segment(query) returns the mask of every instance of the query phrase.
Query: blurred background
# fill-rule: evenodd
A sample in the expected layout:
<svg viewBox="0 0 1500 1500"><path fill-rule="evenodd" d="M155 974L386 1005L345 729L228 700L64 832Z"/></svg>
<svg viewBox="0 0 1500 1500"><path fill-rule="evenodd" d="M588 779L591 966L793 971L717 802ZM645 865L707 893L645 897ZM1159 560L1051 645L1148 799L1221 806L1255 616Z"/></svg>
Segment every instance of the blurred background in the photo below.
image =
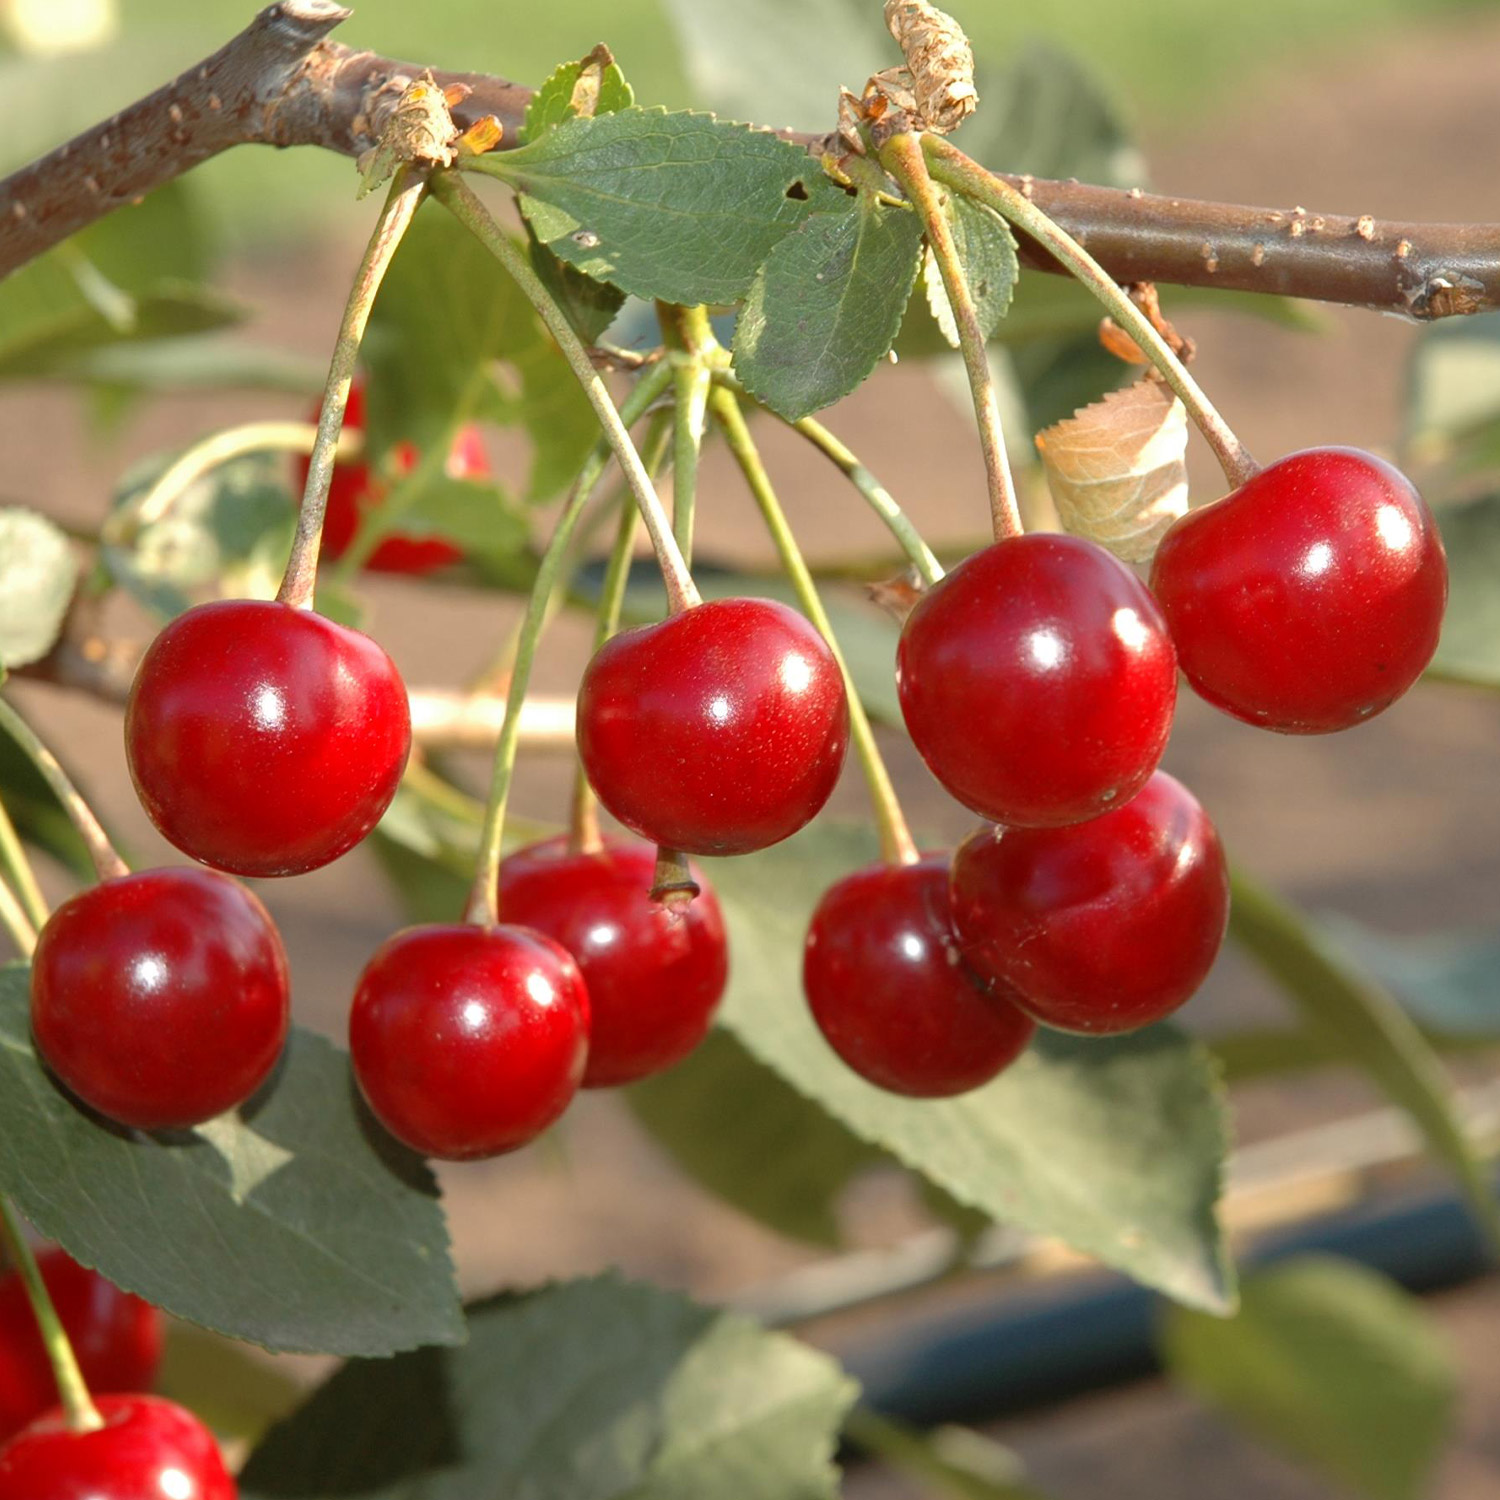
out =
<svg viewBox="0 0 1500 1500"><path fill-rule="evenodd" d="M1062 169L1187 196L1417 220L1500 220L1491 144L1500 134L1500 5L1472 0L1271 0L1232 8L1181 0L953 1L982 66L1000 78L1022 58L1068 87L985 95L978 118L1006 113L1017 157L979 153L989 167L1049 173L1083 142L1085 166ZM1228 722L1185 695L1166 766L1195 789L1238 859L1306 907L1351 920L1361 941L1432 938L1424 983L1454 985L1452 952L1464 955L1463 995L1496 1029L1500 871L1500 705L1490 693L1426 684L1374 724L1330 741L1281 739ZM306 413L373 210L354 201L351 163L324 153L243 148L186 178L195 231L211 249L214 282L248 310L237 337L272 352L258 381L217 390L211 377L140 394L116 411L108 385L0 380L0 500L34 506L80 532L96 531L122 471L229 423ZM504 1163L443 1170L461 1277L471 1292L614 1266L705 1297L781 1309L840 1297L933 1224L907 1178L885 1170L860 1175L838 1203L840 1252L780 1234L695 1187L617 1099L587 1097L555 1140ZM338 40L401 58L538 82L558 63L607 41L643 102L713 108L730 117L818 130L831 124L836 91L895 61L874 0L557 0L535 7L512 0L361 0ZM1420 331L1392 317L1333 308L1258 316L1165 291L1165 309L1198 342L1198 378L1262 460L1313 443L1412 449L1411 379ZM1169 1381L1155 1377L1012 1411L985 1424L1024 1463L1036 1492L1062 1500L1308 1499L1349 1493ZM0 17L0 170L9 170L153 87L222 43L251 13L237 0L2 0ZM946 361L903 359L826 416L938 546L959 548L983 537L985 490L970 419ZM299 1020L337 1035L357 969L403 914L374 859L362 852L300 881L261 888L292 951ZM1488 1277L1428 1298L1440 1346L1461 1374L1429 1494L1476 1500L1500 1493L1500 1283ZM480 671L517 615L516 599L471 587L369 579L370 622L413 685L458 686ZM129 792L114 708L38 685L22 685L24 708L71 756L109 818L141 856L167 857ZM1333 1068L1238 1083L1234 1118L1242 1148L1289 1138L1314 1155L1313 1128L1364 1117L1382 1102L1352 1070ZM871 518L779 429L760 434L792 519L813 557L886 554ZM871 1304L813 1323L810 1336L842 1351L880 1351L1019 1294L1001 1276ZM1104 389L1107 367L1015 354L1013 448L1028 453L1032 431ZM699 514L700 554L733 565L768 565L773 555L723 454L709 455ZM1284 1001L1231 953L1183 1019L1208 1035L1284 1024ZM888 733L886 746L911 819L938 841L962 837L970 820L941 795L903 739ZM556 755L524 764L516 806L543 821L562 817L571 767ZM569 692L587 652L589 621L565 615L543 651L540 687ZM1363 1186L1294 1148L1278 1170L1303 1182L1305 1211L1336 1209ZM846 1491L860 1500L948 1493L891 1471L854 1467ZM851 1251L867 1253L829 1281L788 1280ZM1212 461L1194 448L1195 498L1215 494ZM851 774L835 811L861 818L864 793ZM1462 1062L1466 1082L1488 1077L1483 1060Z"/></svg>

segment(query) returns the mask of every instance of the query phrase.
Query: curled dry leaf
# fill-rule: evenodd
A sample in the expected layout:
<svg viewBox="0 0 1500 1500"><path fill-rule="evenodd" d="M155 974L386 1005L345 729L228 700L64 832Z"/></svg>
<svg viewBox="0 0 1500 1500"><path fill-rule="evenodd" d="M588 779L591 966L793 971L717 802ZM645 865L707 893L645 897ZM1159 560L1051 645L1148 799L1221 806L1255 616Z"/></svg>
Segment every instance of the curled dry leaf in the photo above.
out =
<svg viewBox="0 0 1500 1500"><path fill-rule="evenodd" d="M915 112L917 126L943 135L957 128L976 107L978 98L974 83L974 58L968 39L957 21L925 0L886 0L884 11L887 26L903 52L916 107Z"/></svg>
<svg viewBox="0 0 1500 1500"><path fill-rule="evenodd" d="M1188 489L1185 459L1188 431L1185 407L1157 380L1147 377L1041 432L1035 440L1063 528L1103 545L1128 563L1149 561L1164 531L1188 509Z"/></svg>

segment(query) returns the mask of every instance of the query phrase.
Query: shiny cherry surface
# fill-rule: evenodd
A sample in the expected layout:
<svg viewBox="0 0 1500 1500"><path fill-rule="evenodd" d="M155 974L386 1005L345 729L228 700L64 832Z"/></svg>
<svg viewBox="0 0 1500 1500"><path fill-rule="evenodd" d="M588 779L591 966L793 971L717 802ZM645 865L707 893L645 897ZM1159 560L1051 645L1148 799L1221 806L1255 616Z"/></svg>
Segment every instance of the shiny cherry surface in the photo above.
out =
<svg viewBox="0 0 1500 1500"><path fill-rule="evenodd" d="M58 1078L84 1103L122 1125L148 1130L192 1127L240 1105L266 1081L280 1055L289 1025L288 965L279 935L263 905L248 889L223 874L195 868L162 868L125 875L83 891L58 907L41 932L31 969L31 1022L39 1053Z"/></svg>
<svg viewBox="0 0 1500 1500"><path fill-rule="evenodd" d="M705 1036L727 982L728 956L724 922L716 896L702 871L692 870L701 890L680 915L649 896L655 877L656 847L631 840L609 839L596 851L571 852L564 837L525 847L505 859L500 868L499 907L505 919L543 933L571 953L580 967L589 997L591 1027L584 1087L617 1086L657 1073L685 1057Z"/></svg>
<svg viewBox="0 0 1500 1500"><path fill-rule="evenodd" d="M804 951L804 989L816 1023L831 1046L856 1073L885 1090L917 1097L944 1097L966 1092L991 1080L1019 1056L1033 1036L1036 1024L1016 1007L1006 987L981 980L962 959L950 916L947 857L930 856L908 866L875 865L858 871L834 885L823 896L811 922Z"/></svg>
<svg viewBox="0 0 1500 1500"><path fill-rule="evenodd" d="M52 1248L37 1255L43 1279L77 1357L86 1384L94 1394L114 1394L148 1390L155 1378L163 1350L163 1317L155 1307L123 1291L97 1273L80 1265L59 1248ZM60 1398L50 1364L19 1273L14 1270L0 1279L0 1444L57 1404Z"/></svg>
<svg viewBox="0 0 1500 1500"><path fill-rule="evenodd" d="M372 830L395 793L410 749L410 721L406 689L391 659L372 639L315 613L276 602L233 600L199 605L167 624L146 652L132 688L125 720L127 758L138 796L157 829L182 852L216 868L247 876L291 875L320 867L352 848Z"/></svg>
<svg viewBox="0 0 1500 1500"><path fill-rule="evenodd" d="M590 999L573 956L548 937L520 926L420 926L398 933L379 948L359 979L350 1019L350 1048L355 1077L373 1112L393 1135L422 1154L455 1161L489 1157L523 1147L559 1118L577 1092L587 1062Z"/></svg>
<svg viewBox="0 0 1500 1500"><path fill-rule="evenodd" d="M225 1467L213 1435L191 1413L173 1403L153 1396L105 1396L95 1401L105 1426L89 1432L72 1433L59 1410L40 1418L0 1450L0 1500L236 1500L237 1488Z"/></svg>
<svg viewBox="0 0 1500 1500"><path fill-rule="evenodd" d="M965 957L981 974L1013 986L1020 1004L1039 1021L1060 1030L1088 1033L1123 1033L1164 1018L1192 997L1207 975L1225 935L1229 901L1227 873L1217 832L1197 801L1175 779L1158 771L1133 801L1088 823L1060 829L980 828L959 847L952 864L951 893L954 922Z"/></svg>
<svg viewBox="0 0 1500 1500"><path fill-rule="evenodd" d="M384 487L366 462L345 460L335 464L326 508L321 555L335 561L349 548L366 514L384 499ZM463 551L442 538L412 535L398 531L383 538L363 565L369 570L420 576L462 559ZM490 473L488 457L478 429L466 424L456 433L445 468L450 478L484 477ZM364 380L358 378L352 386L344 420L345 430L362 432L366 429ZM400 444L391 456L397 477L410 473L420 456L411 444ZM309 459L299 458L293 470L299 498L306 483ZM320 408L315 405L308 418L316 424Z"/></svg>
<svg viewBox="0 0 1500 1500"><path fill-rule="evenodd" d="M1246 722L1285 733L1326 733L1350 727L1378 714L1408 690L1436 650L1447 597L1447 561L1431 512L1405 476L1378 457L1352 449L1324 448L1297 453L1272 464L1227 497L1181 517L1164 535L1150 579L1171 629L1184 673L1198 693L1213 705Z"/></svg>
<svg viewBox="0 0 1500 1500"><path fill-rule="evenodd" d="M649 841L688 853L710 855L742 854L777 843L803 827L824 805L838 778L848 743L848 711L839 669L825 642L805 617L777 602L755 597L710 601L655 624L619 633L596 654L584 674L578 701L578 746L588 776L605 807L627 827Z"/></svg>
<svg viewBox="0 0 1500 1500"><path fill-rule="evenodd" d="M897 677L902 713L915 745L935 777L955 799L987 818L1014 826L1059 826L1086 820L1130 800L1155 769L1169 737L1176 692L1176 659L1160 612L1146 588L1113 555L1081 538L1037 533L1004 540L969 557L922 597L905 624L898 649Z"/></svg>

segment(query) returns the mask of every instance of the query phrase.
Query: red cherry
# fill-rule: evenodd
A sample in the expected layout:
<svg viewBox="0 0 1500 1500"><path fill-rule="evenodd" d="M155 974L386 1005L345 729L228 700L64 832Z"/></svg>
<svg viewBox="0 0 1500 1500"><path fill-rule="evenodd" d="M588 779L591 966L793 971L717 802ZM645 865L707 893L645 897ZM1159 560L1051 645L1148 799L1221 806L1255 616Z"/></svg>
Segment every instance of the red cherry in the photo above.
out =
<svg viewBox="0 0 1500 1500"><path fill-rule="evenodd" d="M146 1130L191 1127L243 1104L269 1076L285 1043L289 1012L288 964L278 933L260 900L238 882L210 870L165 867L112 879L76 895L56 909L40 934L31 969L31 1022L37 1048L52 1071L83 1102L119 1124Z"/></svg>
<svg viewBox="0 0 1500 1500"><path fill-rule="evenodd" d="M700 870L692 871L701 891L680 916L651 898L657 852L653 845L610 839L600 851L573 853L563 837L528 846L506 858L500 867L499 906L507 920L543 933L567 950L578 962L588 993L592 1021L583 1087L606 1087L632 1082L680 1062L704 1038L727 981L728 955L723 919L716 896Z"/></svg>
<svg viewBox="0 0 1500 1500"><path fill-rule="evenodd" d="M1325 733L1348 728L1379 713L1404 694L1428 664L1437 646L1447 595L1447 568L1443 545L1430 511L1405 476L1379 458L1349 448L1322 448L1294 454L1264 469L1227 497L1183 516L1165 533L1150 576L1190 683L1207 702L1246 722L1285 733Z"/></svg>
<svg viewBox="0 0 1500 1500"><path fill-rule="evenodd" d="M1059 826L1086 820L1130 800L1153 772L1168 740L1176 694L1175 655L1161 615L1147 589L1115 558L1092 542L1063 535L1031 534L1002 541L969 557L927 593L908 618L898 647L897 682L906 726L929 769L956 799L987 818L1013 826Z"/></svg>
<svg viewBox="0 0 1500 1500"><path fill-rule="evenodd" d="M325 514L321 555L332 561L341 556L352 543L366 512L382 500L382 486L365 462L342 461L335 464ZM461 550L441 538L410 536L396 531L380 541L364 565L368 570L417 575L426 574L463 558ZM450 478L484 477L490 473L487 453L477 427L466 425L457 430L445 467ZM344 421L345 430L365 431L365 384L361 377L352 385ZM392 452L393 469L398 476L408 473L417 464L418 452L410 443L402 443ZM294 476L299 495L305 487L309 463L306 457L296 461ZM314 406L308 420L317 422L320 407Z"/></svg>
<svg viewBox="0 0 1500 1500"><path fill-rule="evenodd" d="M1206 976L1222 943L1228 916L1228 880L1218 833L1197 802L1173 777L1157 772L1131 803L1086 823L1062 829L980 828L959 847L952 864L952 913L964 955L979 973L1013 986L1020 1004L1041 1023L1066 1031L1104 1034L1126 1032L1164 1018L1192 997Z"/></svg>
<svg viewBox="0 0 1500 1500"><path fill-rule="evenodd" d="M824 805L838 779L848 742L848 710L838 666L821 636L802 615L777 602L756 597L706 602L655 624L621 632L603 646L585 670L578 699L578 745L585 769L604 806L628 828L652 842L697 855L743 854L778 842L804 826Z"/></svg>
<svg viewBox="0 0 1500 1500"><path fill-rule="evenodd" d="M962 960L949 912L948 865L944 856L927 856L914 865L873 865L844 878L825 893L812 919L804 950L803 985L815 1020L831 1046L856 1073L886 1090L916 1097L942 1097L964 1093L991 1080L1019 1056L1034 1034L1036 1024L1016 1007L1008 988L982 982Z"/></svg>
<svg viewBox="0 0 1500 1500"><path fill-rule="evenodd" d="M295 875L324 865L353 847L372 830L396 792L410 746L410 717L405 687L392 661L372 639L312 612L275 602L235 600L200 605L169 622L146 651L131 691L125 723L127 757L137 793L156 827L180 850L210 866L247 876Z"/></svg>
<svg viewBox="0 0 1500 1500"><path fill-rule="evenodd" d="M105 1395L95 1401L105 1426L89 1432L72 1432L60 1411L53 1411L32 1424L0 1450L0 1500L236 1500L237 1490L225 1467L213 1435L187 1410L161 1398L139 1395Z"/></svg>
<svg viewBox="0 0 1500 1500"><path fill-rule="evenodd" d="M149 1389L156 1375L163 1349L163 1318L157 1309L79 1264L56 1247L37 1256L43 1279L75 1352L86 1383L94 1393L123 1393ZM0 1279L0 1444L58 1403L60 1394L19 1273L14 1271Z"/></svg>
<svg viewBox="0 0 1500 1500"><path fill-rule="evenodd" d="M458 1161L493 1156L525 1146L562 1115L576 1092L585 1069L589 1034L589 997L577 964L566 950L542 934L509 924L488 930L469 925L415 927L396 934L378 949L359 979L350 1020L350 1048L355 1076L371 1109L392 1134L422 1154Z"/></svg>

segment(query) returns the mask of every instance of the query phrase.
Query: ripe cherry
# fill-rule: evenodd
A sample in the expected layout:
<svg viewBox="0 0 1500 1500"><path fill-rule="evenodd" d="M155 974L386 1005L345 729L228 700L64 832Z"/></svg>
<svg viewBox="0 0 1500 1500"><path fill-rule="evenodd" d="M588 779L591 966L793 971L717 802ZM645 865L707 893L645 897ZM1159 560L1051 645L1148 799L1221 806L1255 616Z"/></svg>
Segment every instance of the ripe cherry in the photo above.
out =
<svg viewBox="0 0 1500 1500"><path fill-rule="evenodd" d="M525 1146L561 1116L576 1092L585 1069L589 1034L589 997L573 956L548 937L519 926L419 926L396 934L378 949L359 979L350 1020L350 1047L355 1077L371 1109L392 1134L422 1154L458 1161L493 1156Z"/></svg>
<svg viewBox="0 0 1500 1500"><path fill-rule="evenodd" d="M410 747L410 717L405 687L392 661L372 639L314 613L277 602L234 600L203 604L180 615L159 633L140 664L127 706L125 732L130 771L143 806L161 833L185 853L216 868L247 876L290 875L314 869L344 854L370 832L394 796Z"/></svg>
<svg viewBox="0 0 1500 1500"><path fill-rule="evenodd" d="M366 514L383 500L383 487L367 462L346 460L335 463L328 496L320 555L332 562L350 547ZM363 566L370 570L421 576L462 559L463 552L445 539L394 532L383 537ZM456 434L444 469L451 478L485 477L490 473L487 453L477 427L465 424ZM363 379L357 379L351 388L343 425L346 431L365 431L365 395ZM420 457L411 443L401 443L391 453L392 466L398 478L410 473ZM305 457L298 460L293 471L299 497L306 484L309 462ZM308 419L316 424L320 409L315 405Z"/></svg>
<svg viewBox="0 0 1500 1500"><path fill-rule="evenodd" d="M80 1100L117 1123L144 1130L192 1127L244 1103L269 1076L282 1050L288 1028L289 992L285 951L267 911L248 889L220 873L192 868L163 868L125 875L83 891L57 908L41 932L31 969L31 1019L34 1038L43 1060Z"/></svg>
<svg viewBox="0 0 1500 1500"><path fill-rule="evenodd" d="M701 891L679 915L651 897L657 853L653 845L611 838L596 851L570 852L566 838L531 845L509 856L500 867L499 906L507 920L543 933L567 950L577 961L589 995L591 1026L584 1088L621 1085L658 1072L681 1060L704 1038L727 981L728 955L723 919L716 896L700 870L692 871Z"/></svg>
<svg viewBox="0 0 1500 1500"><path fill-rule="evenodd" d="M1229 906L1227 870L1217 832L1199 804L1175 779L1159 771L1130 803L1087 823L1060 829L980 828L958 848L950 879L953 916L964 955L979 973L1012 986L1024 1008L1040 1022L1060 1030L1119 1034L1161 1019L1190 999L1205 978L1223 941Z"/></svg>
<svg viewBox="0 0 1500 1500"><path fill-rule="evenodd" d="M92 1392L112 1394L148 1390L155 1378L163 1350L163 1319L157 1308L125 1292L94 1271L82 1266L56 1247L37 1256L45 1284L75 1352L86 1384ZM0 1444L58 1403L59 1395L50 1363L18 1271L0 1278Z"/></svg>
<svg viewBox="0 0 1500 1500"><path fill-rule="evenodd" d="M1176 700L1176 662L1164 621L1148 591L1118 560L1090 541L1068 536L1031 534L1001 541L969 557L925 595L906 621L898 648L897 681L905 724L930 770L955 799L987 818L1013 826L1056 826L1080 822L1127 802L1146 782L1166 746Z"/></svg>
<svg viewBox="0 0 1500 1500"><path fill-rule="evenodd" d="M1184 672L1198 693L1213 705L1249 723L1287 733L1322 733L1348 728L1379 713L1407 691L1429 662L1437 645L1447 597L1447 568L1442 542L1430 512L1407 478L1379 458L1349 448L1322 448L1294 454L1264 469L1228 496L1182 517L1167 531L1154 560L1151 583L1168 621Z"/></svg>
<svg viewBox="0 0 1500 1500"><path fill-rule="evenodd" d="M56 1410L37 1420L0 1450L0 1500L235 1500L237 1489L225 1467L213 1435L187 1410L162 1398L140 1395L105 1395L95 1401L104 1426L80 1433L70 1429L61 1412Z"/></svg>
<svg viewBox="0 0 1500 1500"><path fill-rule="evenodd" d="M603 646L585 671L578 699L578 745L587 774L605 807L631 830L652 842L691 854L742 854L774 844L802 828L824 805L839 777L848 741L848 710L839 668L823 639L806 619L785 605L757 597L709 601L655 624L621 632Z"/></svg>
<svg viewBox="0 0 1500 1500"><path fill-rule="evenodd" d="M816 1023L832 1047L855 1072L885 1090L917 1097L944 1097L966 1092L991 1080L1019 1056L1035 1032L1035 1023L1017 1008L1007 987L981 980L962 959L949 911L948 862L944 856L927 856L914 865L873 865L844 878L825 893L812 919L804 950L803 985Z"/></svg>

